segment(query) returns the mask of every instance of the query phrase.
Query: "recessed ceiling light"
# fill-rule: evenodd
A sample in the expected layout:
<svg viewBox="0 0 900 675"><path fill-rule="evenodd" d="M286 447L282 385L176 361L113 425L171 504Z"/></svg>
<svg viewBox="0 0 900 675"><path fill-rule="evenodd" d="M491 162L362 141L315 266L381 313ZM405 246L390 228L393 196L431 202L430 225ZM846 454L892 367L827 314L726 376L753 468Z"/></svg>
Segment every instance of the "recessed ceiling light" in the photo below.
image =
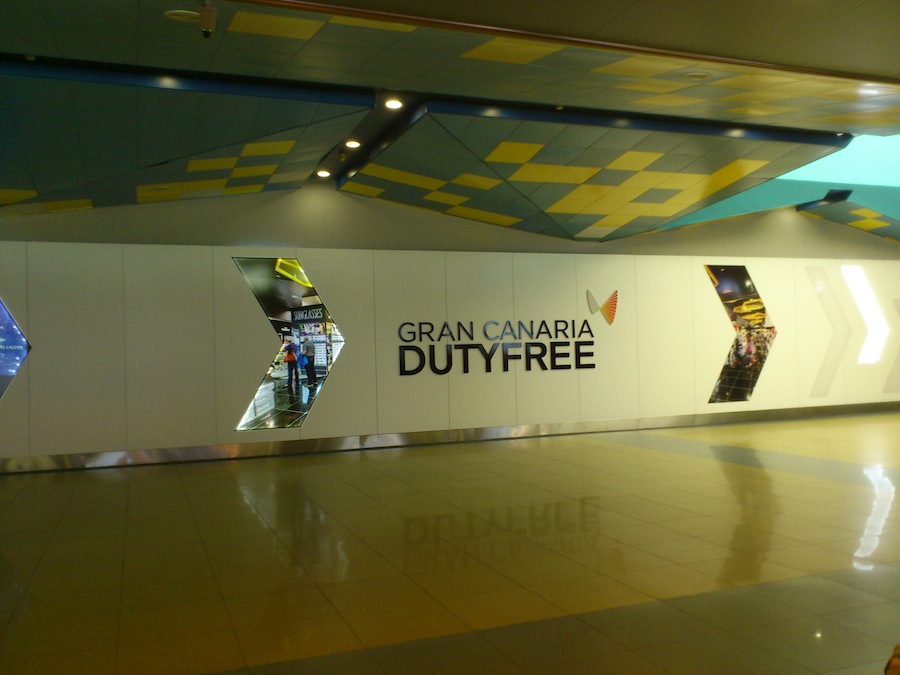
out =
<svg viewBox="0 0 900 675"><path fill-rule="evenodd" d="M693 71L695 72L690 72L683 75L684 79L694 80L696 81L708 79L711 75L708 73L697 71Z"/></svg>
<svg viewBox="0 0 900 675"><path fill-rule="evenodd" d="M398 109L402 107L403 103L398 99L392 98L385 101L385 107L392 109Z"/></svg>
<svg viewBox="0 0 900 675"><path fill-rule="evenodd" d="M361 144L358 140L350 140L346 141L345 145L349 148L354 149L359 148Z"/></svg>
<svg viewBox="0 0 900 675"><path fill-rule="evenodd" d="M331 176L331 172L325 169L321 169L316 172L317 176L321 178L327 178Z"/></svg>

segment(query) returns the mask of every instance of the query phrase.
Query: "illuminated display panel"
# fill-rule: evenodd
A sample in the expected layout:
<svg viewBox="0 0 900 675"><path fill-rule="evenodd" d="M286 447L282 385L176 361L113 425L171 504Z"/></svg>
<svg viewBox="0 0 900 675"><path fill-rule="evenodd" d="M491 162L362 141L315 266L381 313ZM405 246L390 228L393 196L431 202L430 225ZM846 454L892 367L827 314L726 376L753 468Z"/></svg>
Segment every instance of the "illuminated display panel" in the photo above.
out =
<svg viewBox="0 0 900 675"><path fill-rule="evenodd" d="M30 346L25 337L2 302L0 300L0 398L4 394L22 365L30 350Z"/></svg>
<svg viewBox="0 0 900 675"><path fill-rule="evenodd" d="M280 343L236 430L254 430L299 427L307 416L344 344L344 339L298 260L291 258L233 258L267 317Z"/></svg>

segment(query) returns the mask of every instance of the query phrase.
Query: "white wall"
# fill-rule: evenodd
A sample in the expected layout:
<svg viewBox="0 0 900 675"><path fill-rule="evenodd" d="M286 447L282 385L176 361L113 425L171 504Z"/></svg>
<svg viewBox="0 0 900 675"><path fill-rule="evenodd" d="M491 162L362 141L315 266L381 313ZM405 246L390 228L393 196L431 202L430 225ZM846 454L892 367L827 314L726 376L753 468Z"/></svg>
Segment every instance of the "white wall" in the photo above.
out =
<svg viewBox="0 0 900 675"><path fill-rule="evenodd" d="M890 372L900 353L900 317L894 307L900 295L900 262L761 258L359 250L238 246L232 247L0 242L0 297L33 345L25 366L0 401L0 457L20 457L520 425L553 424L900 400L900 392L889 390ZM299 258L348 343L301 430L234 431L278 346L278 340L233 261L234 256ZM588 320L594 334L594 369L527 372L521 360L502 373L498 354L491 374L477 359L463 375L457 352L451 373L401 376L398 369L399 327L402 322L474 322L478 342L484 321L544 320ZM752 398L744 403L707 403L733 337L732 328L704 268L705 264L745 264L779 333ZM864 268L891 330L880 362L870 365L856 363L867 328L841 274L841 265L852 262ZM615 289L620 300L614 324L588 311L587 290L602 303Z"/></svg>

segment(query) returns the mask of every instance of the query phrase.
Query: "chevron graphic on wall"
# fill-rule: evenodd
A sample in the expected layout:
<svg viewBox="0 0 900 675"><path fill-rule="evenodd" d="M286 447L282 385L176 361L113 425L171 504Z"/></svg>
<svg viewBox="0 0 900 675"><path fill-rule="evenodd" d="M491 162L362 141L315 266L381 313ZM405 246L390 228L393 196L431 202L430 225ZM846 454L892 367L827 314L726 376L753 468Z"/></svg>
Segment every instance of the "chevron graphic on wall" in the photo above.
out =
<svg viewBox="0 0 900 675"><path fill-rule="evenodd" d="M746 401L750 399L775 338L776 330L745 266L708 266L705 269L735 330L735 336L708 403Z"/></svg>
<svg viewBox="0 0 900 675"><path fill-rule="evenodd" d="M842 356L850 340L852 331L848 320L842 308L836 291L830 283L825 270L821 267L806 267L807 275L812 283L832 329L832 336L810 393L810 397L823 397L829 394L841 362Z"/></svg>
<svg viewBox="0 0 900 675"><path fill-rule="evenodd" d="M299 427L306 418L344 344L343 338L312 282L296 258L233 258L281 343L270 362L259 386L236 430L240 431Z"/></svg>
<svg viewBox="0 0 900 675"><path fill-rule="evenodd" d="M4 393L21 367L30 349L30 345L11 315L0 300L0 398Z"/></svg>
<svg viewBox="0 0 900 675"><path fill-rule="evenodd" d="M894 361L884 388L884 393L892 393L900 391L900 347ZM900 299L894 299L893 301L895 309L898 315L900 315Z"/></svg>

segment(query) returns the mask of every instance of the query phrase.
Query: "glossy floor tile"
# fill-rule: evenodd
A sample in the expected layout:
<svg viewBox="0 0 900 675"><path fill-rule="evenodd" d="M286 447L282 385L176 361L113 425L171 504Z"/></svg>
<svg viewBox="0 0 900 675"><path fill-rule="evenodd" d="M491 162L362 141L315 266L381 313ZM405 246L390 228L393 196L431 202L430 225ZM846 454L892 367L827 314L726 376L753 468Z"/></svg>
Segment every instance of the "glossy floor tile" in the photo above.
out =
<svg viewBox="0 0 900 675"><path fill-rule="evenodd" d="M319 455L0 477L0 673L435 673L879 673L900 632L900 413L798 421L555 437Z"/></svg>

